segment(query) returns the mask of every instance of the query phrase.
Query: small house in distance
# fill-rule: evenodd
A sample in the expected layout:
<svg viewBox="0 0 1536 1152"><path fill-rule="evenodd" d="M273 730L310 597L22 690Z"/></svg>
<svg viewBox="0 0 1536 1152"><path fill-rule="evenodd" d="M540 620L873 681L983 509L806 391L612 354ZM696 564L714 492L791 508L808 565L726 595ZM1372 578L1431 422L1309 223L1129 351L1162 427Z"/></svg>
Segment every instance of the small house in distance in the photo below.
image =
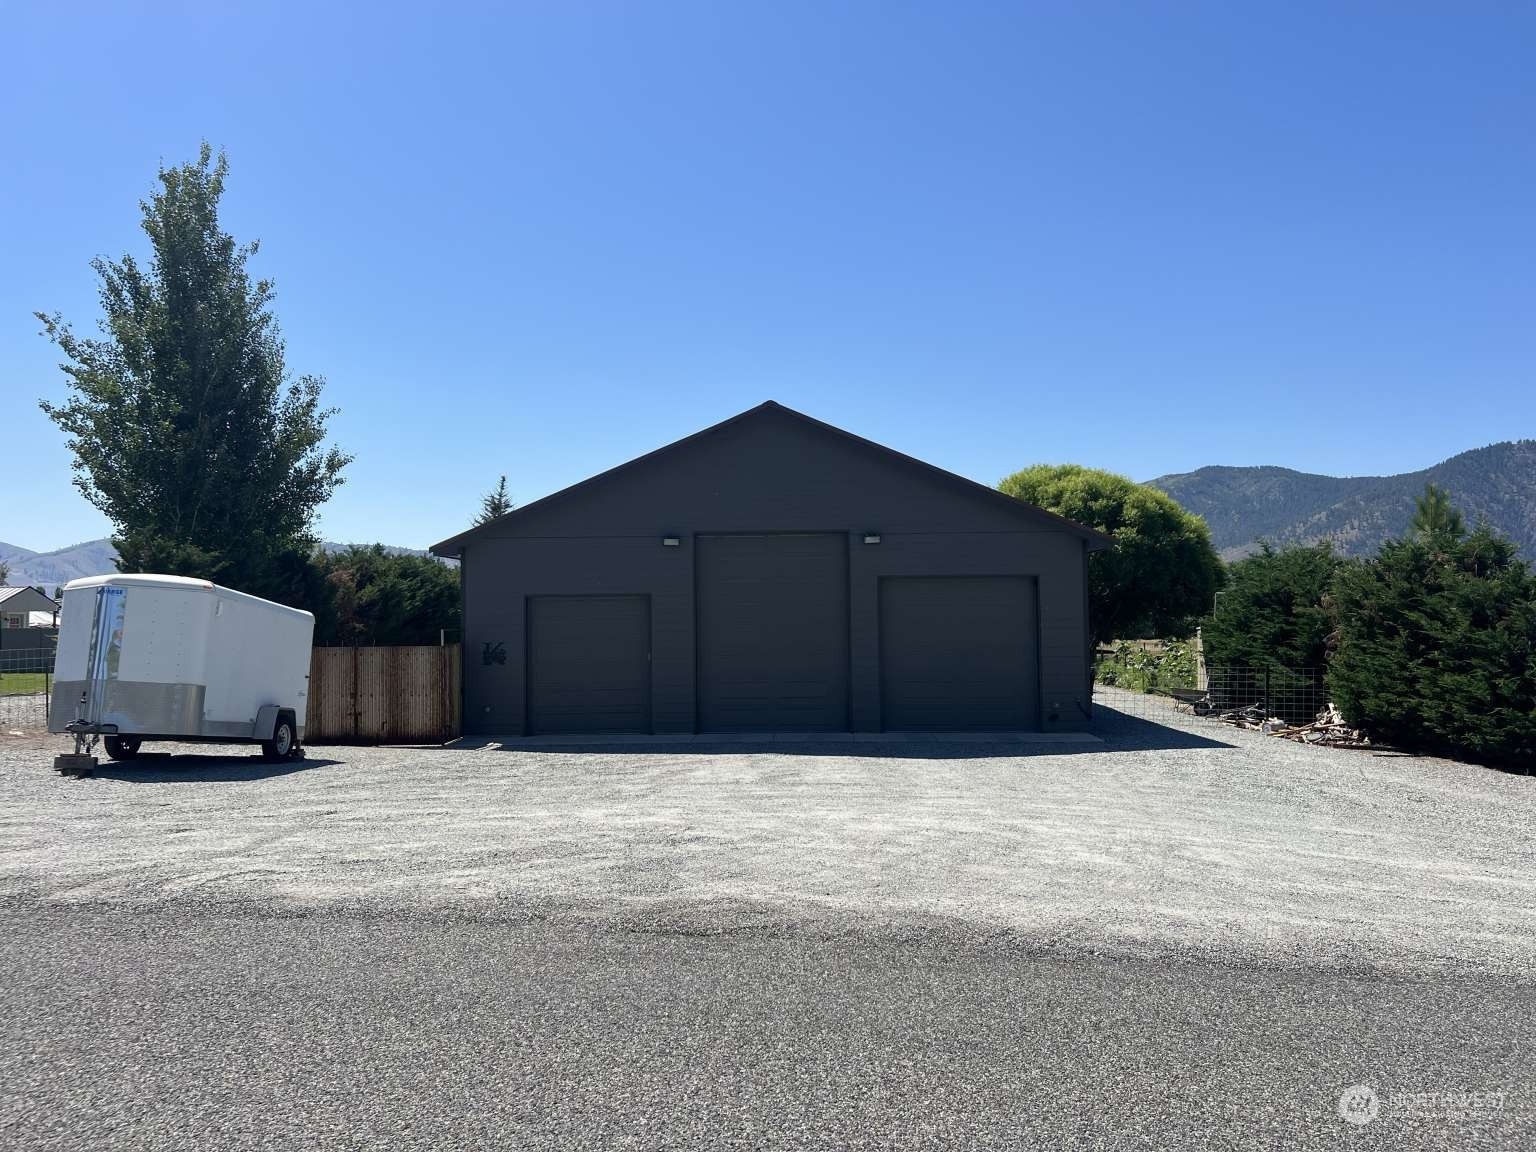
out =
<svg viewBox="0 0 1536 1152"><path fill-rule="evenodd" d="M1095 531L769 401L700 432L437 544L432 552L462 561L464 608L464 731L482 734L1081 730L1090 721L1092 673L1087 590L1087 555L1112 543Z"/></svg>
<svg viewBox="0 0 1536 1152"><path fill-rule="evenodd" d="M18 587L6 586L0 588L0 629L20 629L32 627L52 627L56 625L59 605L34 587Z"/></svg>
<svg viewBox="0 0 1536 1152"><path fill-rule="evenodd" d="M34 588L23 586L0 586L0 672L44 672L51 669L57 642L58 603Z"/></svg>

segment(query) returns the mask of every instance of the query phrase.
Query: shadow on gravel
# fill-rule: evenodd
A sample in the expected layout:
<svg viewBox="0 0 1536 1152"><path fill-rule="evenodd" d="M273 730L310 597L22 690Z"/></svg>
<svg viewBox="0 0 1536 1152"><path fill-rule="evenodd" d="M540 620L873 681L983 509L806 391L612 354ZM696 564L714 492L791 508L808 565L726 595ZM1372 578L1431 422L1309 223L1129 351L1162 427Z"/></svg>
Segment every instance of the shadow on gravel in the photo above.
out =
<svg viewBox="0 0 1536 1152"><path fill-rule="evenodd" d="M133 783L155 784L199 782L245 782L279 777L339 764L340 760L317 758L280 762L267 762L258 756L182 755L147 754L132 762L116 762L104 764L95 771L94 778Z"/></svg>
<svg viewBox="0 0 1536 1152"><path fill-rule="evenodd" d="M584 755L692 755L712 757L770 753L785 755L871 759L934 759L953 760L1108 754L1160 750L1232 749L1237 745L1105 709L1098 709L1091 735L1100 739L1090 742L1035 742L1002 739L994 742L975 738L951 741L932 733L915 738L866 741L833 740L822 741L811 738L713 741L704 736L676 742L653 736L632 740L616 737L588 742L572 740L555 743L507 742L467 737L450 747L476 750Z"/></svg>
<svg viewBox="0 0 1536 1152"><path fill-rule="evenodd" d="M1092 732L1105 741L1100 751L1133 751L1234 748L1234 744L1182 729L1174 728L1099 705L1095 707L1095 714Z"/></svg>

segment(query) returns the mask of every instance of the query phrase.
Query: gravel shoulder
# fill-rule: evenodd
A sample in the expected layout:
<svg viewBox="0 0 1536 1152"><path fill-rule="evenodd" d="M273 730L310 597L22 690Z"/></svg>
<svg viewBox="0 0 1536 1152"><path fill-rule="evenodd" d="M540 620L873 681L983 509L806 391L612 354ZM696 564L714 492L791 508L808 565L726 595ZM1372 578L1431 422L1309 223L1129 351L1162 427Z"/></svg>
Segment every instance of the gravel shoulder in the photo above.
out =
<svg viewBox="0 0 1536 1152"><path fill-rule="evenodd" d="M1112 716L1102 745L992 747L984 745L737 747L635 750L311 747L308 762L278 766L189 747L82 781L57 777L49 767L59 739L0 734L0 898L77 906L186 906L537 920L685 935L913 936L933 927L1046 955L1185 956L1242 965L1490 975L1528 980L1536 962L1536 780L1448 761L1315 748L1201 724L1164 727Z"/></svg>

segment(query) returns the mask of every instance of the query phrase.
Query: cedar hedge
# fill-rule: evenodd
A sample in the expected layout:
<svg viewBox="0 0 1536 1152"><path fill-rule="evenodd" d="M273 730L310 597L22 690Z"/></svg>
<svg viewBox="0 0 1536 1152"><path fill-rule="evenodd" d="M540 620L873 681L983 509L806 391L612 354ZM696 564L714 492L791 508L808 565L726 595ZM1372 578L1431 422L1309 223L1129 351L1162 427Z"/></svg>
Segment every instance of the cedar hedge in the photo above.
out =
<svg viewBox="0 0 1536 1152"><path fill-rule="evenodd" d="M1349 723L1396 748L1530 771L1536 770L1536 574L1510 541L1483 523L1470 531L1442 493L1430 487L1422 498L1409 538L1386 542L1370 560L1340 560L1325 545L1263 550L1231 567L1229 588L1203 630L1207 660L1211 665L1298 667L1326 665L1327 694Z"/></svg>
<svg viewBox="0 0 1536 1152"><path fill-rule="evenodd" d="M1408 750L1455 757L1530 771L1536 764L1536 580L1509 541L1482 524L1469 534L1431 533L1385 544L1371 562L1343 567L1332 584L1330 607L1338 629L1326 681L1332 698L1347 719L1381 741Z"/></svg>

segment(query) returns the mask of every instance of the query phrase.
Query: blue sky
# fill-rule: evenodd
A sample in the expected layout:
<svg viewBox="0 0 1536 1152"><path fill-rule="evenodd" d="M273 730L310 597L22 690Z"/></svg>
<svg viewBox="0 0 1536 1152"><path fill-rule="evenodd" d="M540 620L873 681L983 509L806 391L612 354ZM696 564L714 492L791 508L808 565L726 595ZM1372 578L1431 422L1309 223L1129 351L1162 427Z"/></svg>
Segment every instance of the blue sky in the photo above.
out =
<svg viewBox="0 0 1536 1152"><path fill-rule="evenodd" d="M253 269L275 279L291 369L326 376L335 439L358 457L319 524L326 538L423 546L461 529L500 472L522 503L770 398L987 483L1034 461L1078 461L1145 478L1213 463L1271 463L1344 475L1409 470L1493 440L1536 436L1536 8L1515 4L546 4L519 6L120 4L6 4L0 82L0 375L5 397L0 540L43 550L104 534L110 526L69 487L69 453L34 401L64 389L32 310L59 310L85 330L97 315L91 257L144 250L136 202L151 190L157 162L191 158L204 137L231 155L225 226L263 244Z"/></svg>

